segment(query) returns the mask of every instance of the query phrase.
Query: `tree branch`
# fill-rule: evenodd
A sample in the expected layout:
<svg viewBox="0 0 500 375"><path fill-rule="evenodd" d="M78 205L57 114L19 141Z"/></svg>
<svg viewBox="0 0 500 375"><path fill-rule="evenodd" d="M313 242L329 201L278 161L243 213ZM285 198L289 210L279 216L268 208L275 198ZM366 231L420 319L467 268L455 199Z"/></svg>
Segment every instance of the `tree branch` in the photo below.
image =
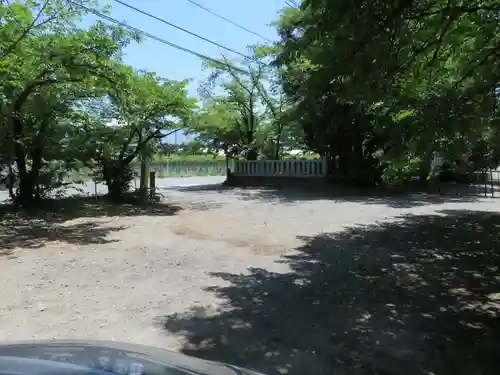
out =
<svg viewBox="0 0 500 375"><path fill-rule="evenodd" d="M42 6L37 15L32 22L21 34L6 50L6 52L2 54L2 58L4 58L11 54L17 47L22 40L27 37L28 34L34 29L48 23L49 22L56 18L56 16L50 18L44 21L37 25L37 23L41 16L43 12L49 4L50 0L46 0Z"/></svg>

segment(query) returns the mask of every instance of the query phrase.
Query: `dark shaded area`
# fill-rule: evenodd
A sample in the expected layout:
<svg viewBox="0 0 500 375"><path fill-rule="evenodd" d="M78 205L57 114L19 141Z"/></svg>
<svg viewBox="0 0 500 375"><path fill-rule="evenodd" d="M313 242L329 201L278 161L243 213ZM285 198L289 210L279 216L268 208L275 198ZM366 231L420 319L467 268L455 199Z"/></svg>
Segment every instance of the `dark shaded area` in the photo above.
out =
<svg viewBox="0 0 500 375"><path fill-rule="evenodd" d="M125 201L120 204L114 203L103 197L74 197L65 199L44 201L42 205L35 210L27 211L22 211L11 205L0 205L0 255L11 256L10 250L18 247L23 248L33 248L42 247L48 241L60 241L78 245L93 244L101 244L114 242L106 238L109 233L126 229L122 226L104 226L100 223L89 222L71 223L65 222L80 218L110 218L124 216L169 216L174 215L182 209L178 206L161 203L139 204L133 200Z"/></svg>
<svg viewBox="0 0 500 375"><path fill-rule="evenodd" d="M107 237L109 233L127 229L124 226L102 227L102 223L97 224L88 222L75 224L65 225L64 226L59 223L50 221L24 218L14 218L12 217L0 223L0 247L1 255L10 255L9 250L17 248L37 248L45 246L46 242L59 241L77 245L98 244L117 242L117 240L108 240Z"/></svg>
<svg viewBox="0 0 500 375"><path fill-rule="evenodd" d="M199 307L187 314L159 318L159 323L168 331L186 338L184 353L203 358L228 362L273 374L279 370L290 374L418 374L489 375L497 374L500 367L500 214L489 212L443 211L433 216L408 216L399 221L304 239L304 245L294 254L282 258L292 268L290 273L280 274L261 269L250 268L247 275L222 273L212 274L230 285L210 287L207 291L228 301L215 316L206 314L206 310Z"/></svg>
<svg viewBox="0 0 500 375"><path fill-rule="evenodd" d="M292 204L299 201L318 200L328 200L340 202L354 202L368 204L386 205L395 208L407 208L426 205L462 202L474 202L481 198L487 197L492 198L500 198L500 187L493 187L493 192L491 186L477 185L465 185L449 183L445 183L423 187L416 187L403 192L395 192L381 189L334 186L321 183L316 185L308 184L307 186L295 187L243 186L230 186L222 184L212 184L182 187L163 188L162 190L173 190L183 192L218 192L229 191L244 200L258 200L284 204Z"/></svg>
<svg viewBox="0 0 500 375"><path fill-rule="evenodd" d="M140 203L135 197L126 197L119 203L114 202L105 196L101 196L83 197L75 196L61 199L53 199L42 201L37 210L25 211L20 211L21 214L32 217L42 217L46 219L52 218L55 220L69 220L77 218L90 217L123 216L170 216L176 214L183 208L179 206L161 202ZM18 211L14 205L0 205L0 218L7 214L17 213Z"/></svg>

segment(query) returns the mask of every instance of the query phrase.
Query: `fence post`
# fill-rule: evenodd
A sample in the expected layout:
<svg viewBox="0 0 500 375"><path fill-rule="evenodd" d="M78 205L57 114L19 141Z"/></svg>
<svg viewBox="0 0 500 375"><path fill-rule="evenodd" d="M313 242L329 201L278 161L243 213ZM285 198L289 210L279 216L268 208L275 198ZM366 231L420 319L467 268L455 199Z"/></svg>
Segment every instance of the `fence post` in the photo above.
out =
<svg viewBox="0 0 500 375"><path fill-rule="evenodd" d="M484 172L485 179L484 192L485 197L487 197L488 192L488 188L489 180L488 172L486 169L486 172Z"/></svg>
<svg viewBox="0 0 500 375"><path fill-rule="evenodd" d="M155 197L156 192L155 179L155 171L150 171L149 182L149 197L152 201Z"/></svg>
<svg viewBox="0 0 500 375"><path fill-rule="evenodd" d="M322 169L322 177L327 177L328 175L328 159L326 155L325 155L321 157Z"/></svg>
<svg viewBox="0 0 500 375"><path fill-rule="evenodd" d="M493 171L494 170L490 169L490 176L489 176L491 188L492 192L491 190L491 196L493 199L495 195L494 192L494 184L493 175Z"/></svg>

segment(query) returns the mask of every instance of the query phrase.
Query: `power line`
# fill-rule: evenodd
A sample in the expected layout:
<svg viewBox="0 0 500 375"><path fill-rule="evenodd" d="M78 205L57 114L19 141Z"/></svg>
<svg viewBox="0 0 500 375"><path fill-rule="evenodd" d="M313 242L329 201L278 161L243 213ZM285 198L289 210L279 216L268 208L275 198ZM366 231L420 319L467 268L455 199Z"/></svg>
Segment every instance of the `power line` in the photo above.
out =
<svg viewBox="0 0 500 375"><path fill-rule="evenodd" d="M211 14L243 30L267 41L271 43L273 43L274 42L270 39L262 35L243 26L215 12L192 0L186 0L190 3Z"/></svg>
<svg viewBox="0 0 500 375"><path fill-rule="evenodd" d="M90 8L71 0L67 0L68 2L89 12L97 16L110 22L118 25L127 29L143 35L149 38L157 41L161 43L195 56L203 60L206 60L214 63L220 66L229 66L233 69L241 73L250 75L249 71L242 69L236 66L232 65L227 62L212 58L187 48L181 46L149 33L120 21L112 17L106 15L96 10Z"/></svg>
<svg viewBox="0 0 500 375"><path fill-rule="evenodd" d="M195 37L231 52L240 55L246 59L253 60L255 59L231 48L225 46L214 41L197 34L163 19L124 2L120 0L113 0L116 2L137 12L147 16L177 29Z"/></svg>

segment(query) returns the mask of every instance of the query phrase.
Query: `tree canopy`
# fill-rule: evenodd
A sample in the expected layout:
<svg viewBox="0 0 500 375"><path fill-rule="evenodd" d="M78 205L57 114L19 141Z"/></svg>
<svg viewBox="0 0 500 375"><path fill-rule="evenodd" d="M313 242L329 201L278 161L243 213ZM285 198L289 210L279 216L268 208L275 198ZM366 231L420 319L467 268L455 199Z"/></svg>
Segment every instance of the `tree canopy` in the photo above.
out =
<svg viewBox="0 0 500 375"><path fill-rule="evenodd" d="M1 171L14 201L28 205L44 197L44 191L63 184L69 172L87 166L107 184L111 195L120 196L128 187L132 174L130 165L144 145L152 139L159 139L186 122L195 107L195 100L187 95L187 81L177 82L126 66L121 59L123 48L132 41L139 41L139 36L119 27L107 25L99 21L86 30L77 26L78 19L84 15L81 8L72 6L69 2L47 0L42 3L34 1L5 1L0 3L0 91L2 118L2 132L0 154ZM89 7L99 5L88 1Z"/></svg>
<svg viewBox="0 0 500 375"><path fill-rule="evenodd" d="M285 8L276 23L281 40L270 52L282 75L283 89L295 105L295 114L304 128L310 147L320 152L329 154L342 176L368 177L367 169L384 171L386 177L394 176L394 172L423 167L434 150L454 160L485 142L495 150L498 138L498 119L496 108L498 98L499 30L498 13L500 6L498 1L461 1L385 2L329 0L303 0L299 8ZM490 149L488 164L498 164L498 152Z"/></svg>

